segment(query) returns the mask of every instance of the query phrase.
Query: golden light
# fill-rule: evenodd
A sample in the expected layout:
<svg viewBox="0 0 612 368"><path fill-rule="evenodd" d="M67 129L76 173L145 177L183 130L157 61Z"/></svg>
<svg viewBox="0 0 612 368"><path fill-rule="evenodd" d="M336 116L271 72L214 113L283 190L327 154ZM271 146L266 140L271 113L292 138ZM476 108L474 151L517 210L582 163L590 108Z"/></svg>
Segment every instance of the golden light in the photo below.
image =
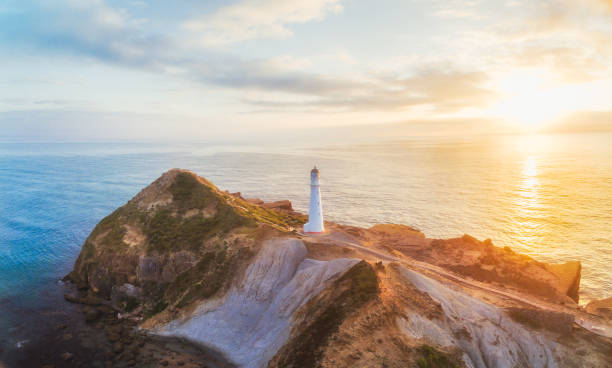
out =
<svg viewBox="0 0 612 368"><path fill-rule="evenodd" d="M551 74L545 70L537 69L518 69L512 72L504 74L494 80L493 87L501 96L500 101L491 108L490 113L519 126L522 130L533 131L570 113L579 109L584 103L585 96L581 94L580 86L568 84L559 84Z"/></svg>
<svg viewBox="0 0 612 368"><path fill-rule="evenodd" d="M521 175L521 180L518 190L518 195L514 202L516 208L515 212L517 216L516 222L518 226L518 239L521 244L525 246L527 254L536 254L539 250L536 245L539 244L538 238L541 236L539 229L541 225L537 219L540 210L539 197L540 183L538 177L538 167L535 155L530 155L525 158Z"/></svg>
<svg viewBox="0 0 612 368"><path fill-rule="evenodd" d="M534 155L529 155L525 161L522 173L523 178L523 182L521 188L521 195L525 198L531 200L537 199L537 186L539 185L537 165L536 160ZM530 204L534 204L531 201Z"/></svg>

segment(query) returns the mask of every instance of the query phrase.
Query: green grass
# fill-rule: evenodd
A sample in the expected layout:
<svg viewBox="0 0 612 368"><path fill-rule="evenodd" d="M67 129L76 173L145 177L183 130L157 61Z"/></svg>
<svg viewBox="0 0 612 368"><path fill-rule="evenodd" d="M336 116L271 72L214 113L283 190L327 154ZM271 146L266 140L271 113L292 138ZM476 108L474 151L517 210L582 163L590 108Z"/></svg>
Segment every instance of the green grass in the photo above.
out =
<svg viewBox="0 0 612 368"><path fill-rule="evenodd" d="M417 364L419 368L459 368L459 365L450 359L450 357L446 354L429 345L423 345L417 348L417 350L422 356L417 360Z"/></svg>
<svg viewBox="0 0 612 368"><path fill-rule="evenodd" d="M147 310L143 315L143 316L145 320L163 311L168 305L165 301L161 300L156 303L152 308Z"/></svg>
<svg viewBox="0 0 612 368"><path fill-rule="evenodd" d="M252 225L252 222L245 218L240 216L228 206L223 206L218 210L217 215L211 218L206 218L201 215L197 215L186 218L174 216L169 209L163 209L158 211L151 217L146 219L142 230L148 239L148 250L153 251L166 252L172 250L188 249L192 250L196 250L203 244L204 240L216 235L221 236L238 227Z"/></svg>
<svg viewBox="0 0 612 368"><path fill-rule="evenodd" d="M217 196L213 193L213 189L209 186L202 184L192 173L182 172L177 175L175 180L169 188L170 193L172 194L175 205L177 206L181 214L191 209L202 209L211 203L215 205L218 201Z"/></svg>
<svg viewBox="0 0 612 368"><path fill-rule="evenodd" d="M181 274L169 285L164 297L172 304L178 301L178 306L184 306L197 299L210 297L220 289L227 275L228 263L227 251L223 250L218 252L209 252L204 255L197 264Z"/></svg>
<svg viewBox="0 0 612 368"><path fill-rule="evenodd" d="M124 222L123 220L127 205L122 207L121 207L100 221L93 230L88 239L96 239L100 234L107 233L101 240L101 244L107 248L120 249L128 246L122 241L126 231L124 227Z"/></svg>
<svg viewBox="0 0 612 368"><path fill-rule="evenodd" d="M378 279L374 270L367 262L361 261L353 267L331 285L328 290L334 291L343 290L329 300L312 300L307 305L308 310L306 321L299 326L299 331L273 359L278 367L317 367L322 355L322 348L339 328L343 321L367 302L377 297L379 290Z"/></svg>
<svg viewBox="0 0 612 368"><path fill-rule="evenodd" d="M130 247L123 240L128 225L137 229L144 235L144 249L131 248L130 252L160 256L181 250L189 250L198 256L205 254L196 265L175 279L172 284L142 285L144 293L142 304L146 315L151 316L160 312L170 305L182 307L196 300L207 298L217 293L236 272L238 260L252 256L249 248L236 249L223 242L225 235L239 228L256 235L257 225L263 223L273 225L282 231L304 223L305 218L251 204L241 199L219 191L213 185L189 172L180 172L167 189L173 198L171 203L148 210L139 207L137 202L131 201L101 220L85 242L78 262L86 266L80 276L84 280L95 271L102 270L109 271L108 257L122 257ZM126 301L125 308L135 307L131 301ZM213 217L203 216L205 212L214 213ZM215 236L222 240L211 244ZM196 214L186 216L189 211Z"/></svg>
<svg viewBox="0 0 612 368"><path fill-rule="evenodd" d="M214 295L226 285L232 278L236 271L239 261L251 258L255 253L249 248L245 247L231 252L225 249L206 253L193 267L182 273L171 283L165 289L164 299L170 305L175 305L180 308L188 305L195 301L205 299Z"/></svg>
<svg viewBox="0 0 612 368"><path fill-rule="evenodd" d="M378 292L378 279L375 272L369 263L362 260L345 273L337 282L339 283L346 282L350 282L350 288L343 297L349 299L358 306L372 299Z"/></svg>
<svg viewBox="0 0 612 368"><path fill-rule="evenodd" d="M303 225L306 219L302 217L294 215L284 212L271 209L267 209L263 207L254 205L241 201L241 205L247 209L246 215L258 222L273 224L283 227L297 227Z"/></svg>
<svg viewBox="0 0 612 368"><path fill-rule="evenodd" d="M148 239L148 251L154 251L165 252L170 250L187 249L195 250L199 248L206 239L216 235L221 236L238 227L245 226L254 226L255 222L248 218L239 214L237 210L226 202L220 194L214 192L213 188L202 183L193 175L189 173L179 173L169 189L173 196L173 205L156 211L150 216L140 216L143 223L143 231ZM215 217L207 218L200 214L189 217L182 217L186 212L193 209L203 210L210 206L216 209Z"/></svg>
<svg viewBox="0 0 612 368"><path fill-rule="evenodd" d="M267 223L286 228L304 223L301 217L253 205L238 198L228 197L216 191L212 184L200 181L191 173L183 172L178 174L174 182L170 185L169 190L173 197L173 204L151 211L140 210L134 204L129 203L118 209L105 218L96 226L89 239L95 239L101 234L106 234L99 243L107 249L119 250L128 247L123 241L126 230L124 225L130 223L140 228L147 239L147 252L165 252L184 249L191 250L198 250L205 240L216 235L221 237L232 230L242 226L253 227L260 223ZM216 214L208 219L200 213L186 218L185 213L190 210L204 210L208 208L215 208Z"/></svg>
<svg viewBox="0 0 612 368"><path fill-rule="evenodd" d="M81 252L84 261L85 260L91 260L93 257L95 253L95 249L94 244L87 240L86 241L83 246Z"/></svg>

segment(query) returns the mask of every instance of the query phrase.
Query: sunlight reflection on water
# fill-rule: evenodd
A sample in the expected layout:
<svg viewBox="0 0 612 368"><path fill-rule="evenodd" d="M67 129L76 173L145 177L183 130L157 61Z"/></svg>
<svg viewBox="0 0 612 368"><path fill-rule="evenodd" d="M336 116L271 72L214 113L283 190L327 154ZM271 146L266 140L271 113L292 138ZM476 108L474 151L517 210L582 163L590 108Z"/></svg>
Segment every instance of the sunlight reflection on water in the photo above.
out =
<svg viewBox="0 0 612 368"><path fill-rule="evenodd" d="M539 209L538 202L539 204L538 191L539 181L537 175L538 173L536 159L535 155L529 155L525 160L524 167L522 171L522 179L519 194L514 201L517 218L516 222L518 230L518 236L517 240L524 246L524 252L533 255L537 255L540 251L538 247L530 246L530 244L538 244L537 240L539 236L539 222L537 221Z"/></svg>

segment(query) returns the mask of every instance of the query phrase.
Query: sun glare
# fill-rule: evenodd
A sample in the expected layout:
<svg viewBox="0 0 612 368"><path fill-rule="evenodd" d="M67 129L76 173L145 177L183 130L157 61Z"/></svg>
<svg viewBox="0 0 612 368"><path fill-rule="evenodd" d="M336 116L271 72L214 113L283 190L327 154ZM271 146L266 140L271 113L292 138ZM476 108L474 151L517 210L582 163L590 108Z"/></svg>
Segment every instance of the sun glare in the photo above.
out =
<svg viewBox="0 0 612 368"><path fill-rule="evenodd" d="M501 98L499 102L492 107L491 113L496 116L508 121L527 131L533 131L579 108L579 89L571 85L560 85L554 82L553 78L546 71L530 69L532 70L517 70L503 75L494 82L493 88L500 94Z"/></svg>

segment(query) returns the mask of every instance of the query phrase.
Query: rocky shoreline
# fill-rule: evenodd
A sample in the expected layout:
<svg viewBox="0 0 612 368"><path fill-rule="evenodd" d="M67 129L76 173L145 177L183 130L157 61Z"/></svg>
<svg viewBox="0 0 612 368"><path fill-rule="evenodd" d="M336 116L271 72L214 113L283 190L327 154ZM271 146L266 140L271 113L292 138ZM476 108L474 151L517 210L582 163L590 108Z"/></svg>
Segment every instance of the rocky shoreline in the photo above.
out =
<svg viewBox="0 0 612 368"><path fill-rule="evenodd" d="M31 367L54 368L91 367L96 368L119 367L139 367L234 368L218 353L180 338L154 336L138 328L138 323L134 319L124 318L118 311L105 301L88 296L73 285L67 283L57 286L65 292L63 300L58 300L55 306L47 306L38 311L44 319L35 334L20 342L12 348L5 347L0 367Z"/></svg>
<svg viewBox="0 0 612 368"><path fill-rule="evenodd" d="M48 312L47 325L40 328L39 333L23 343L21 347L6 353L6 364L10 367L31 367L54 368L90 367L95 368L122 367L139 367L234 368L232 364L227 363L219 353L179 338L170 338L151 335L138 328L137 320L122 317L118 311L103 300L90 297L86 293L80 292L72 285L66 285L67 291L63 300L55 307L56 311Z"/></svg>

